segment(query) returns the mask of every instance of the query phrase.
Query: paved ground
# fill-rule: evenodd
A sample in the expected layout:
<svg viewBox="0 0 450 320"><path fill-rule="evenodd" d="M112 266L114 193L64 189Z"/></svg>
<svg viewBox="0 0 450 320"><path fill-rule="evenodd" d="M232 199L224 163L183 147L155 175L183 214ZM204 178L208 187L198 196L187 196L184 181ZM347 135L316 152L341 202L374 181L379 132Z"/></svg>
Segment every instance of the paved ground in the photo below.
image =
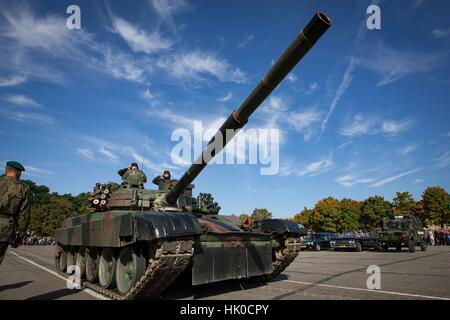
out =
<svg viewBox="0 0 450 320"><path fill-rule="evenodd" d="M162 298L167 299L231 299L235 300L256 299L450 299L450 247L431 247L425 252L418 251L414 255L407 252L336 252L332 251L312 252L302 252L283 274L275 280L265 284L253 284L248 282L232 281L195 287L189 286L186 282L180 281L170 287ZM91 300L102 298L89 290L78 291L67 289L65 280L53 273L53 247L30 246L9 251L0 269L0 300L11 299L87 299ZM378 265L381 269L381 290L367 290L366 282L369 275L366 271L369 265Z"/></svg>

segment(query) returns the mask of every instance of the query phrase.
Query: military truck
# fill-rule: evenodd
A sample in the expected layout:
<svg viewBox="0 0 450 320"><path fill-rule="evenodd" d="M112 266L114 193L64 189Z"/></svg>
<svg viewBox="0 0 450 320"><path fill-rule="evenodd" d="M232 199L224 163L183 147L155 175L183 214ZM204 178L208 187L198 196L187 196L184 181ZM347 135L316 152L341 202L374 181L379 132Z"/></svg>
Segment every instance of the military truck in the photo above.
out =
<svg viewBox="0 0 450 320"><path fill-rule="evenodd" d="M412 254L416 251L416 246L420 247L423 252L427 249L426 235L421 222L417 217L411 216L393 216L383 223L382 231L379 234L379 239L382 251L388 251L389 247L395 247L397 251L401 251L402 247L407 247Z"/></svg>
<svg viewBox="0 0 450 320"><path fill-rule="evenodd" d="M296 222L278 219L269 219L251 223L243 223L234 216L218 215L220 207L209 193L200 193L196 198L192 193L192 183L213 157L224 149L226 145L247 122L252 114L330 27L331 21L325 14L318 12L274 64L238 109L232 112L199 156L179 180L172 181L166 190L149 190L142 188L140 181L130 181L114 191L107 185L97 185L90 200L96 209L94 213L64 220L55 231L56 246L55 267L60 274L69 275L74 269L85 286L114 299L122 300L152 298L159 295L186 270L191 273L192 286L231 279L248 279L266 281L280 274L297 256L300 250L300 237L307 234Z"/></svg>

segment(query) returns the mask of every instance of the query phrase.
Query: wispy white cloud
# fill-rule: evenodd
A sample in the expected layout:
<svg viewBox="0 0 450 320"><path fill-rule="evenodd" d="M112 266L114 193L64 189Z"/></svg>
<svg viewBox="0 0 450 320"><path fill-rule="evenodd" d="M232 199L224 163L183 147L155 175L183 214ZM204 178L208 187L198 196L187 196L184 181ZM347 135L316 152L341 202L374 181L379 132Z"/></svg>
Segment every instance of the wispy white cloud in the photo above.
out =
<svg viewBox="0 0 450 320"><path fill-rule="evenodd" d="M231 98L232 100L232 96L233 96L231 92L228 93L228 94L218 99L219 102L226 102L230 100Z"/></svg>
<svg viewBox="0 0 450 320"><path fill-rule="evenodd" d="M250 42L254 39L254 35L250 34L246 34L244 37L244 40L238 43L238 48L241 49L245 48L249 42Z"/></svg>
<svg viewBox="0 0 450 320"><path fill-rule="evenodd" d="M10 95L5 97L5 100L11 103L22 106L34 107L38 107L41 106L41 105L32 99L22 95Z"/></svg>
<svg viewBox="0 0 450 320"><path fill-rule="evenodd" d="M416 53L409 50L405 51L397 50L389 47L380 41L373 51L373 54L369 54L361 61L361 65L381 76L381 78L376 85L383 86L394 82L404 77L416 74L427 73L442 67L448 52L442 52L431 54Z"/></svg>
<svg viewBox="0 0 450 320"><path fill-rule="evenodd" d="M320 87L317 82L313 82L309 84L309 88L308 89L305 93L306 97L307 96L311 95L320 89Z"/></svg>
<svg viewBox="0 0 450 320"><path fill-rule="evenodd" d="M299 176L305 176L309 177L314 176L325 173L332 169L334 164L334 163L331 151L327 156L317 161L310 162L309 164L298 164L298 162L293 159L288 158L284 158L284 160L280 166L279 175L284 176L292 176L290 175Z"/></svg>
<svg viewBox="0 0 450 320"><path fill-rule="evenodd" d="M439 168L443 168L449 165L450 165L450 151L447 151L440 156L434 159L433 160L433 161L436 165Z"/></svg>
<svg viewBox="0 0 450 320"><path fill-rule="evenodd" d="M299 171L297 175L302 176L306 175L309 176L313 176L324 173L330 170L332 167L334 163L332 158L332 154L330 153L328 157L318 161L312 162Z"/></svg>
<svg viewBox="0 0 450 320"><path fill-rule="evenodd" d="M432 31L432 35L436 38L444 38L448 36L450 36L450 28L446 29L448 30L436 29Z"/></svg>
<svg viewBox="0 0 450 320"><path fill-rule="evenodd" d="M97 151L106 157L109 161L114 163L118 162L119 157L110 150L103 146Z"/></svg>
<svg viewBox="0 0 450 320"><path fill-rule="evenodd" d="M113 18L113 25L116 31L127 43L131 49L135 52L143 52L149 54L170 48L171 44L169 40L163 38L158 32L148 33L146 31L142 30L122 19L117 17Z"/></svg>
<svg viewBox="0 0 450 320"><path fill-rule="evenodd" d="M195 121L199 121L199 119L193 118L193 117L181 114L179 112L175 112L170 109L162 106L157 109L153 108L148 109L146 114L152 117L155 117L169 121L169 122L178 126L189 127L193 126L194 122Z"/></svg>
<svg viewBox="0 0 450 320"><path fill-rule="evenodd" d="M402 119L404 120L386 120L382 122L381 129L383 132L389 135L397 135L404 132L408 131L411 127L413 123L411 120L407 119Z"/></svg>
<svg viewBox="0 0 450 320"><path fill-rule="evenodd" d="M287 80L291 82L291 83L295 83L298 79L298 77L292 72L290 72L287 76Z"/></svg>
<svg viewBox="0 0 450 320"><path fill-rule="evenodd" d="M354 142L350 140L350 141L345 142L338 146L338 149L342 149L349 145L353 143Z"/></svg>
<svg viewBox="0 0 450 320"><path fill-rule="evenodd" d="M353 79L353 73L359 60L352 56L348 65L344 73L340 84L336 92L327 114L322 122L321 127L321 135L325 130L327 125L330 117L334 111L343 95L349 87Z"/></svg>
<svg viewBox="0 0 450 320"><path fill-rule="evenodd" d="M12 75L14 76L0 78L0 87L13 86L19 85L26 82L27 78L23 76L17 75Z"/></svg>
<svg viewBox="0 0 450 320"><path fill-rule="evenodd" d="M355 136L359 136L369 134L373 135L376 134L383 134L387 136L396 136L408 131L413 125L414 121L410 119L392 120L394 119L384 119L380 117L372 115L366 115L358 114L346 120L341 128L339 133L344 136L352 137Z"/></svg>
<svg viewBox="0 0 450 320"><path fill-rule="evenodd" d="M309 141L312 137L316 131L315 125L319 124L323 118L322 113L312 108L311 109L303 110L299 112L290 112L287 118L288 124L298 132L302 133L305 141Z"/></svg>
<svg viewBox="0 0 450 320"><path fill-rule="evenodd" d="M399 151L400 154L404 156L405 155L407 155L411 153L415 150L416 150L417 146L416 144L409 144L407 145Z"/></svg>
<svg viewBox="0 0 450 320"><path fill-rule="evenodd" d="M152 104L154 103L156 98L157 98L157 94L150 92L151 91L147 88L141 95L142 100L143 99L150 104Z"/></svg>
<svg viewBox="0 0 450 320"><path fill-rule="evenodd" d="M391 182L392 182L408 175L410 175L419 171L423 169L422 168L419 168L405 172L389 177L383 179L376 182L376 183L369 185L372 187L379 187Z"/></svg>
<svg viewBox="0 0 450 320"><path fill-rule="evenodd" d="M133 82L141 83L145 83L147 78L146 74L145 69L140 66L128 56L122 53L114 52L109 48L105 48L104 53L104 70L110 74L113 78L127 80Z"/></svg>
<svg viewBox="0 0 450 320"><path fill-rule="evenodd" d="M77 148L77 153L88 159L93 160L94 158L94 153L90 150L89 149L79 148L78 150Z"/></svg>
<svg viewBox="0 0 450 320"><path fill-rule="evenodd" d="M37 167L29 165L24 165L25 169L25 174L32 175L30 176L47 177L52 176L56 174L55 172Z"/></svg>
<svg viewBox="0 0 450 320"><path fill-rule="evenodd" d="M343 186L348 187L349 187L360 184L367 184L373 182L373 179L369 178L359 178L358 176L350 175L343 175L345 176L341 176L335 179L336 182Z"/></svg>
<svg viewBox="0 0 450 320"><path fill-rule="evenodd" d="M420 7L424 2L424 0L415 0L414 5L413 3L413 8L414 10Z"/></svg>
<svg viewBox="0 0 450 320"><path fill-rule="evenodd" d="M9 108L0 108L1 112L0 113L0 117L4 117L15 121L19 121L25 123L33 125L50 125L55 123L55 119L52 117L41 113L24 111L12 110Z"/></svg>
<svg viewBox="0 0 450 320"><path fill-rule="evenodd" d="M177 170L180 168L179 167L169 164L165 162L161 163L155 163L148 159L143 159L143 156L132 150L131 155L135 161L143 163L144 166L152 170L152 171L160 173L167 169L172 170Z"/></svg>
<svg viewBox="0 0 450 320"><path fill-rule="evenodd" d="M348 136L350 137L362 135L372 133L373 128L376 127L377 119L373 117L365 117L361 114L357 114L349 121L347 120L344 125L340 130L340 134L344 136Z"/></svg>
<svg viewBox="0 0 450 320"><path fill-rule="evenodd" d="M26 165L24 166L26 170L34 173L45 174L55 174L55 172L48 170L36 167L34 166Z"/></svg>
<svg viewBox="0 0 450 320"><path fill-rule="evenodd" d="M151 5L162 20L172 31L176 31L177 27L174 21L174 15L175 15L186 10L190 7L186 0L150 0Z"/></svg>
<svg viewBox="0 0 450 320"><path fill-rule="evenodd" d="M5 67L14 71L21 70L24 77L36 78L57 83L64 83L65 79L69 73L53 67L55 63L65 66L77 66L77 68L87 68L103 74L107 74L117 79L123 79L135 82L144 82L145 78L144 73L146 69L138 65L148 65L112 48L108 45L94 40L94 36L84 29L74 32L65 27L65 17L50 15L39 17L26 5L22 7L16 7L2 11L2 15L6 18L0 24L2 42L6 44L2 49L12 51L10 61L2 61ZM36 52L41 55L38 63L34 57Z"/></svg>
<svg viewBox="0 0 450 320"><path fill-rule="evenodd" d="M176 54L169 58L163 58L158 61L158 66L167 72L171 76L177 79L203 81L207 79L206 77L213 77L223 82L228 82L245 83L247 80L245 73L238 68L233 67L224 59L219 58L213 53L195 51L193 52Z"/></svg>

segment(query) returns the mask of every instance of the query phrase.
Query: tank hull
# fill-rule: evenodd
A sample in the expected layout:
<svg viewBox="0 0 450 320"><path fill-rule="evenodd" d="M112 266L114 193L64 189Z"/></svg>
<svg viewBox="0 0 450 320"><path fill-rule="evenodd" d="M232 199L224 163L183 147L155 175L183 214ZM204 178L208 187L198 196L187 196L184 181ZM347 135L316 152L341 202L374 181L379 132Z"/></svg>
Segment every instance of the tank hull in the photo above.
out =
<svg viewBox="0 0 450 320"><path fill-rule="evenodd" d="M64 220L55 231L55 238L60 248L98 248L99 252L105 248L112 248L118 253L123 248L145 244L146 247L153 244L188 239L192 240L192 256L189 265L192 275L192 285L197 285L234 279L245 279L259 276L270 275L273 271L274 248L279 247L284 240L289 238L294 239L304 235L306 231L301 229L293 222L276 219L265 220L260 224L264 232L252 232L240 230L232 224L233 218L225 216L203 217L198 217L186 212L163 212L141 211L143 212L113 210ZM292 250L296 253L300 250L299 245ZM215 231L205 231L206 228Z"/></svg>

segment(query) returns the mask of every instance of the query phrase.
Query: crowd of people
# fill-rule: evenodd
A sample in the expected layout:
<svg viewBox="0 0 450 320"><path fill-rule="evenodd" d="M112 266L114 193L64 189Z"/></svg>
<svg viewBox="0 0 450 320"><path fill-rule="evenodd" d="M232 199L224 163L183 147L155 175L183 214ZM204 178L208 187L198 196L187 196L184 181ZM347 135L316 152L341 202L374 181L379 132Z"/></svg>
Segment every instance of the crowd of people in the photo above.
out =
<svg viewBox="0 0 450 320"><path fill-rule="evenodd" d="M336 233L335 236L338 237L369 237L371 233L366 230L352 230L350 231L344 231L340 233Z"/></svg>
<svg viewBox="0 0 450 320"><path fill-rule="evenodd" d="M438 230L434 230L434 233L432 230L428 230L427 235L427 240L429 245L440 246L450 245L450 230L446 229L442 229Z"/></svg>
<svg viewBox="0 0 450 320"><path fill-rule="evenodd" d="M52 237L48 236L43 236L34 231L27 231L25 238L23 240L23 244L26 245L54 245L55 241Z"/></svg>

